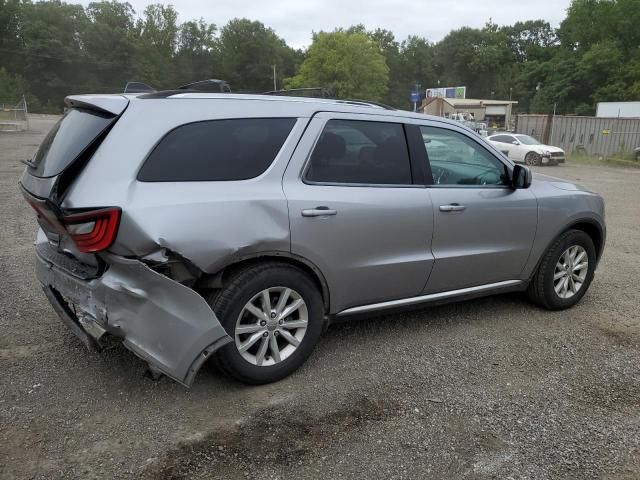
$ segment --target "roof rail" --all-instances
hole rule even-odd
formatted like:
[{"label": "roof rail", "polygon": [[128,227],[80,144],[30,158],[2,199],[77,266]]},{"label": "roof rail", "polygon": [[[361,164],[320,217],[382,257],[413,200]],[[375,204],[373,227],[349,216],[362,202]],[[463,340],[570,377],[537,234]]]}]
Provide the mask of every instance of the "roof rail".
[{"label": "roof rail", "polygon": [[318,92],[320,98],[328,98],[332,99],[336,97],[335,96],[332,88],[325,87],[306,87],[304,88],[299,88],[287,89],[275,90],[264,92],[258,93],[264,95],[272,95],[293,96],[297,96],[314,98],[318,98],[318,96],[304,95],[314,92]]},{"label": "roof rail", "polygon": [[230,93],[231,91],[230,85],[224,80],[214,79],[206,79],[181,86],[176,89],[183,90],[199,91],[208,92],[215,92]]},{"label": "roof rail", "polygon": [[[308,87],[304,88],[275,90],[261,93],[263,95],[272,95],[297,96],[308,97],[305,94],[312,92],[319,92],[321,98],[334,100],[337,102],[361,106],[374,106],[383,108],[389,110],[396,110],[395,108],[385,104],[373,101],[357,99],[336,99],[332,88],[325,87]],[[318,97],[310,97],[314,99]]]},{"label": "roof rail", "polygon": [[[206,79],[181,86],[168,91],[182,91],[186,90],[204,92],[216,92],[227,93],[231,92],[230,86],[226,81],[217,79]],[[162,90],[160,91],[144,83],[140,82],[131,81],[126,83],[123,93],[140,93],[149,94],[166,92]]]},{"label": "roof rail", "polygon": [[123,93],[149,93],[157,91],[152,87],[144,83],[140,82],[133,82],[131,81],[126,83]]},{"label": "roof rail", "polygon": [[374,106],[382,108],[388,110],[398,110],[393,107],[386,104],[374,101],[355,99],[336,99],[336,101],[356,105]]}]

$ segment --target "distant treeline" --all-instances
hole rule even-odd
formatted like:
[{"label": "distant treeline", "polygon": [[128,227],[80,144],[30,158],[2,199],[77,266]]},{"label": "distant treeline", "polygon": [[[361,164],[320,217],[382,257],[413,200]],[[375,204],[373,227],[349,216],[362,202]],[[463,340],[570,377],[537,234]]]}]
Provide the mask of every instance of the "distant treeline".
[{"label": "distant treeline", "polygon": [[121,92],[127,80],[142,81],[158,88],[169,88],[205,78],[222,78],[230,83],[234,91],[264,91],[273,89],[273,64],[277,70],[277,87],[331,86],[339,97],[375,99],[400,108],[409,108],[409,93],[418,84],[421,90],[428,87],[465,85],[468,98],[494,98],[519,100],[519,111],[549,113],[556,104],[558,113],[592,114],[598,101],[640,100],[640,0],[574,0],[559,28],[555,29],[543,20],[520,22],[501,28],[490,21],[481,29],[464,27],[451,32],[437,43],[429,42],[429,19],[425,17],[425,30],[400,41],[388,30],[367,31],[362,25],[313,34],[313,42],[307,50],[294,50],[274,31],[257,21],[236,18],[220,28],[201,19],[178,23],[178,12],[170,5],[152,4],[138,15],[128,2],[96,2],[85,6],[57,1],[0,0],[0,102],[27,96],[32,111],[61,111],[63,96],[76,92]]}]

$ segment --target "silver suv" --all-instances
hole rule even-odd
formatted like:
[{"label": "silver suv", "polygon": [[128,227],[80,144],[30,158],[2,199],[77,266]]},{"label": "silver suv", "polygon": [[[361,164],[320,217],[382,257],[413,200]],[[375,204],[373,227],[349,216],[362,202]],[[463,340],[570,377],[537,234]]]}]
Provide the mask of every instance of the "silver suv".
[{"label": "silver suv", "polygon": [[566,181],[531,173],[527,167],[514,164],[482,138],[457,122],[349,101],[171,91],[134,95],[87,95],[67,97],[67,113],[47,136],[21,178],[21,189],[38,216],[37,275],[51,304],[65,323],[90,348],[100,349],[104,334],[120,338],[126,347],[148,363],[152,374],[165,374],[188,387],[202,364],[211,356],[223,370],[243,382],[258,384],[279,380],[299,367],[311,353],[327,323],[338,317],[513,291],[526,291],[534,302],[553,311],[575,305],[588,289],[605,242],[604,199]]}]

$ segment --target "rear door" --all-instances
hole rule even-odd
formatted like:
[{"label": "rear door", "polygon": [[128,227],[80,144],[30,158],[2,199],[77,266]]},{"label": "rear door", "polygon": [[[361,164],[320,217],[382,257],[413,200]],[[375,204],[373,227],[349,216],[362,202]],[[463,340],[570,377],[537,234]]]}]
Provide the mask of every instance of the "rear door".
[{"label": "rear door", "polygon": [[432,247],[435,263],[424,293],[434,293],[519,279],[530,253],[537,226],[537,202],[530,189],[512,189],[508,184],[509,166],[483,146],[477,138],[462,128],[435,123],[420,124],[422,138],[447,145],[448,153],[429,160],[433,184],[429,186],[434,212],[434,233]]},{"label": "rear door", "polygon": [[429,195],[422,181],[414,181],[404,125],[399,121],[382,116],[329,113],[319,113],[311,121],[284,175],[283,184],[289,207],[292,252],[311,261],[321,270],[329,285],[332,313],[351,307],[418,295],[424,287],[433,264],[431,245],[433,213]]},{"label": "rear door", "polygon": [[498,135],[491,137],[491,141],[496,148],[507,155],[508,157],[513,159],[513,154],[514,146],[513,144],[514,138],[508,135]]}]

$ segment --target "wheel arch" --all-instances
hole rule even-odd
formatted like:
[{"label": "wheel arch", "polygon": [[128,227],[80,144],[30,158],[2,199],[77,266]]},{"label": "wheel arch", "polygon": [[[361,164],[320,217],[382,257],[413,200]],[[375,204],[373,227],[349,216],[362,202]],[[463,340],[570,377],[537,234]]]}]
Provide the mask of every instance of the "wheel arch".
[{"label": "wheel arch", "polygon": [[581,231],[587,234],[593,241],[596,252],[596,261],[599,262],[604,248],[605,238],[605,232],[603,227],[596,220],[589,218],[581,218],[573,221],[558,231],[558,233],[550,240],[535,264],[535,268],[531,271],[529,279],[533,278],[540,266],[545,256],[558,238],[566,232],[573,229]]},{"label": "wheel arch", "polygon": [[605,236],[603,227],[599,223],[592,219],[582,219],[575,221],[566,227],[559,235],[560,235],[568,230],[573,229],[582,231],[588,235],[593,241],[596,252],[597,261],[600,260],[604,247]]},{"label": "wheel arch", "polygon": [[329,314],[330,304],[330,293],[328,284],[324,275],[318,267],[312,262],[303,257],[288,252],[276,251],[269,251],[265,252],[254,253],[250,255],[235,259],[222,267],[218,272],[211,274],[205,274],[198,282],[196,288],[222,288],[231,276],[236,272],[257,265],[265,263],[278,263],[295,266],[308,274],[318,288],[322,297],[325,313]]}]

